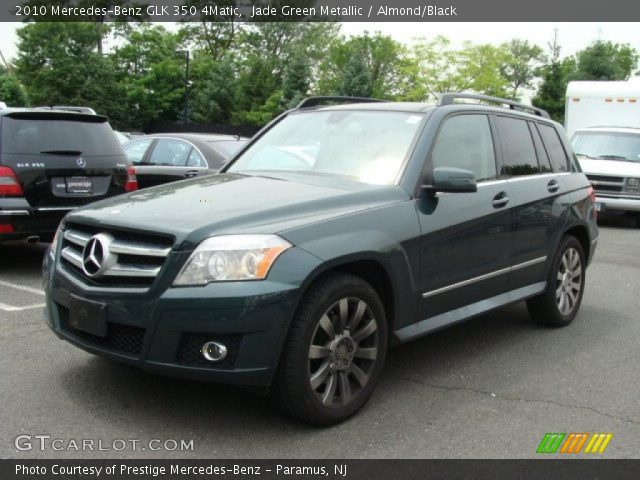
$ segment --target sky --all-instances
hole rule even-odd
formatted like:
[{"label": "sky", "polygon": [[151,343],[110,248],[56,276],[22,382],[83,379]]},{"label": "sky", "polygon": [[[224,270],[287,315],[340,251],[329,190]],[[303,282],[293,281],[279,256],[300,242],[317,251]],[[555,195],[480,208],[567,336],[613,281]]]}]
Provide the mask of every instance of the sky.
[{"label": "sky", "polygon": [[[640,51],[640,23],[532,23],[505,22],[497,23],[407,23],[342,23],[342,32],[347,35],[359,34],[365,31],[379,31],[405,43],[409,43],[416,37],[432,38],[437,35],[443,35],[449,38],[455,47],[468,40],[478,43],[500,44],[514,38],[522,38],[545,48],[553,36],[554,29],[558,28],[562,56],[571,55],[598,39],[620,43],[627,43]],[[21,23],[0,23],[0,50],[8,60],[16,55],[16,29],[20,28]]]}]

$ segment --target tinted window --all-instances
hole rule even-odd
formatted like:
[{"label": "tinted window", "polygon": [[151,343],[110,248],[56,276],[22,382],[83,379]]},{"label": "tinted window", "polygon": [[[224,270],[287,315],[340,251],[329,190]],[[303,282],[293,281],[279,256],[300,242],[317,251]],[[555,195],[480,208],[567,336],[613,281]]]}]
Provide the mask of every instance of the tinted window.
[{"label": "tinted window", "polygon": [[207,165],[204,159],[196,149],[192,149],[190,153],[189,157],[187,161],[187,166],[196,167],[207,167]]},{"label": "tinted window", "polygon": [[538,163],[534,143],[527,122],[524,120],[508,117],[498,116],[497,121],[503,152],[503,164],[501,173],[510,176],[534,174],[539,172]]},{"label": "tinted window", "polygon": [[487,115],[459,115],[446,120],[440,131],[431,155],[433,168],[442,167],[453,167],[473,171],[478,181],[492,178],[496,176],[495,154],[491,132]]},{"label": "tinted window", "polygon": [[141,164],[145,154],[147,150],[153,139],[149,138],[128,143],[123,147],[126,154],[132,164],[137,165]]},{"label": "tinted window", "polygon": [[172,139],[165,139],[163,138],[158,140],[152,152],[148,162],[150,165],[165,166],[185,166],[192,147],[189,143],[180,140]]},{"label": "tinted window", "polygon": [[547,125],[539,124],[539,129],[541,134],[551,161],[557,171],[567,172],[568,170],[566,153],[555,128]]},{"label": "tinted window", "polygon": [[13,118],[6,116],[2,119],[2,134],[1,145],[3,153],[14,154],[40,154],[44,152],[67,151],[77,151],[86,156],[122,155],[122,148],[111,128],[107,122],[87,122],[70,120],[23,118]]},{"label": "tinted window", "polygon": [[533,137],[536,152],[541,173],[545,173],[552,172],[553,170],[548,156],[539,133],[534,123],[530,122],[529,125],[531,133]]}]

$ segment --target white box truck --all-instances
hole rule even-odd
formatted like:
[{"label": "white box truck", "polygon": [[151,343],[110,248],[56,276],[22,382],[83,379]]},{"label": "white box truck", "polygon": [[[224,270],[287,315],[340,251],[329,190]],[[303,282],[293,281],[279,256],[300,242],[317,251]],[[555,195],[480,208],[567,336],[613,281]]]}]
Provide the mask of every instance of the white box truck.
[{"label": "white box truck", "polygon": [[602,212],[625,212],[636,217],[636,225],[640,228],[640,75],[626,82],[614,81],[580,81],[570,82],[567,89],[565,112],[565,126],[582,169],[592,183],[596,193],[596,210]]}]

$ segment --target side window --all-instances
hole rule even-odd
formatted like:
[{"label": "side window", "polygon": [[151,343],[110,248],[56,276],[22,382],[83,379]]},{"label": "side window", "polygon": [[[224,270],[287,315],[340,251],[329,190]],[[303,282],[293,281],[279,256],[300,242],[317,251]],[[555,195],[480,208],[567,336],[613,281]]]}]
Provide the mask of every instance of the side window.
[{"label": "side window", "polygon": [[539,124],[539,129],[552,163],[554,166],[556,171],[564,172],[568,172],[568,164],[566,152],[554,127],[547,125]]},{"label": "side window", "polygon": [[472,171],[478,181],[494,178],[496,174],[495,152],[488,117],[484,115],[457,115],[446,120],[440,131],[431,155],[433,168],[442,167],[453,167]]},{"label": "side window", "polygon": [[537,128],[533,122],[529,122],[529,126],[531,133],[533,137],[535,148],[541,173],[548,173],[553,171],[550,161]]},{"label": "side window", "polygon": [[154,140],[150,138],[148,139],[143,139],[128,143],[123,147],[126,154],[129,159],[133,165],[140,165],[144,157],[145,153],[152,142]]},{"label": "side window", "polygon": [[152,151],[149,161],[149,165],[164,166],[185,166],[186,164],[189,153],[192,148],[190,144],[181,140],[174,139],[160,138]]},{"label": "side window", "polygon": [[186,164],[187,166],[192,167],[206,168],[207,164],[204,159],[197,150],[193,148],[190,153]]},{"label": "side window", "polygon": [[538,173],[539,169],[534,143],[526,120],[509,117],[499,116],[496,118],[503,151],[503,165],[501,170],[501,174],[510,176],[527,175]]}]

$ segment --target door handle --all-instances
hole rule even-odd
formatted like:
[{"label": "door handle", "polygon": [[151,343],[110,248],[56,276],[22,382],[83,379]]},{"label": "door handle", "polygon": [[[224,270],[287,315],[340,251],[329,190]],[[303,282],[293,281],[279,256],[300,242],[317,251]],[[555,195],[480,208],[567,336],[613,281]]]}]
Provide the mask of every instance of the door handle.
[{"label": "door handle", "polygon": [[557,180],[556,180],[553,179],[548,182],[547,187],[548,191],[552,193],[557,192],[560,186]]},{"label": "door handle", "polygon": [[192,178],[198,175],[198,171],[196,170],[192,170],[185,172],[184,176],[187,178]]},{"label": "door handle", "polygon": [[509,197],[507,196],[506,192],[503,191],[495,195],[493,199],[492,204],[494,208],[501,208],[507,205],[509,201]]}]

